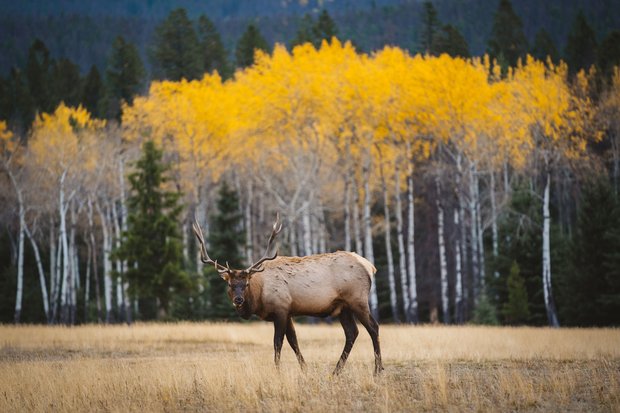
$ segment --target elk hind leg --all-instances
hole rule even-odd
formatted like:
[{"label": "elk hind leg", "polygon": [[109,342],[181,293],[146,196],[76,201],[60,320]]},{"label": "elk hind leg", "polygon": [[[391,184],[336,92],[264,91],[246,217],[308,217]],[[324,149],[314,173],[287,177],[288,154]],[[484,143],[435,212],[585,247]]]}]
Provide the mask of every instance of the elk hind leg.
[{"label": "elk hind leg", "polygon": [[287,321],[286,333],[286,337],[289,344],[295,353],[298,361],[302,370],[306,367],[305,361],[303,357],[299,348],[295,329],[293,324],[293,320],[290,316]]},{"label": "elk hind leg", "polygon": [[287,327],[287,316],[276,316],[274,320],[274,361],[277,369],[279,368],[281,352],[282,347],[285,334]]},{"label": "elk hind leg", "polygon": [[380,346],[379,335],[379,326],[375,319],[373,318],[367,305],[365,307],[355,311],[355,315],[360,322],[367,330],[372,340],[373,344],[375,360],[375,369],[374,374],[376,375],[385,369],[384,368],[382,362]]},{"label": "elk hind leg", "polygon": [[339,318],[345,334],[345,345],[343,351],[339,360],[333,373],[334,375],[339,374],[342,369],[343,368],[350,353],[354,343],[359,333],[353,314],[350,309],[344,308],[341,312]]}]

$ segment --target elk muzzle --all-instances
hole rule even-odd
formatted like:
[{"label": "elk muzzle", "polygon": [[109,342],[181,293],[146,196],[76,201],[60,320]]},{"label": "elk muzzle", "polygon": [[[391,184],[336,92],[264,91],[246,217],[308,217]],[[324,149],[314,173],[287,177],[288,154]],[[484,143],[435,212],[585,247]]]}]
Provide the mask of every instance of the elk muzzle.
[{"label": "elk muzzle", "polygon": [[242,306],[244,302],[244,298],[241,296],[235,296],[233,299],[233,304],[238,308]]}]

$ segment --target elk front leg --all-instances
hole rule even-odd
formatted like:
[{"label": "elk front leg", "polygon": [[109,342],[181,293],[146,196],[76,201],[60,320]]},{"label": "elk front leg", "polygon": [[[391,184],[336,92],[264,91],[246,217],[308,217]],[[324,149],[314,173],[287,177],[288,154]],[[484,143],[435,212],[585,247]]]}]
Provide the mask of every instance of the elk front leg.
[{"label": "elk front leg", "polygon": [[276,316],[274,320],[274,329],[275,327],[274,335],[274,361],[277,368],[279,368],[281,352],[284,337],[287,327],[287,316]]},{"label": "elk front leg", "polygon": [[305,369],[306,364],[302,355],[299,348],[295,330],[293,323],[292,317],[289,317],[287,321],[286,336],[288,342],[295,353],[298,361],[302,370]]}]

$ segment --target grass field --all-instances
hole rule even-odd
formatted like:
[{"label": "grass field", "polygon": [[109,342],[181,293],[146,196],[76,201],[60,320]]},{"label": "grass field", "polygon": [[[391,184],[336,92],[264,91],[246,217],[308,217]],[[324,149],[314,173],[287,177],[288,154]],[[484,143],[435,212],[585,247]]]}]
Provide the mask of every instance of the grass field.
[{"label": "grass field", "polygon": [[78,327],[0,326],[0,412],[31,411],[245,411],[312,412],[335,411],[620,411],[620,329],[569,329],[382,326],[380,331],[385,368],[384,374],[376,378],[372,375],[373,359],[370,339],[363,328],[342,375],[335,377],[330,376],[344,344],[344,335],[339,325],[297,325],[297,335],[309,369],[301,371],[290,347],[285,343],[280,372],[273,367],[272,326],[267,323],[233,324],[180,324],[142,324],[131,326],[84,326]]}]

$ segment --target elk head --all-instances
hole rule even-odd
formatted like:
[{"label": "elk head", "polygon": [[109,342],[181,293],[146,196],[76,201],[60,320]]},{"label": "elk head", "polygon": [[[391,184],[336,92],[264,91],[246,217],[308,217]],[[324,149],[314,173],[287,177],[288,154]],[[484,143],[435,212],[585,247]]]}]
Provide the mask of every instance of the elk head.
[{"label": "elk head", "polygon": [[264,270],[263,262],[275,259],[277,256],[277,248],[271,256],[269,254],[275,239],[282,229],[282,225],[279,220],[279,214],[277,214],[268,243],[265,253],[260,259],[245,269],[230,269],[228,262],[224,266],[211,259],[208,254],[203,234],[200,226],[196,219],[193,225],[193,230],[200,244],[201,260],[204,264],[209,264],[214,266],[220,275],[228,284],[228,295],[238,312],[241,311],[245,302],[246,290],[253,274]]}]

